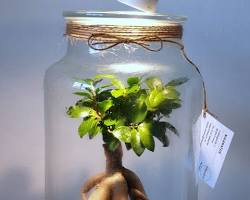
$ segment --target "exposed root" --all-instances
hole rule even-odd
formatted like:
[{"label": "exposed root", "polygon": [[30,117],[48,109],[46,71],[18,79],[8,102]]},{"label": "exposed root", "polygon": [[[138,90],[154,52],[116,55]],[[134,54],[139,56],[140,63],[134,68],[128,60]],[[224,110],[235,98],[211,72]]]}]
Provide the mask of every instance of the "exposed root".
[{"label": "exposed root", "polygon": [[123,167],[122,169],[122,173],[124,176],[126,180],[128,185],[130,198],[133,200],[148,200],[148,199],[143,186],[138,176],[132,171]]},{"label": "exposed root", "polygon": [[92,177],[87,180],[82,188],[81,192],[82,198],[82,200],[87,200],[87,196],[86,196],[89,191],[99,183],[106,177],[106,173],[101,173],[99,174],[98,174]]},{"label": "exposed root", "polygon": [[[122,158],[123,154],[121,145],[113,152],[109,151],[106,145],[103,144],[106,158],[106,172],[98,174],[94,176],[87,180],[82,188],[81,192],[82,200],[128,200],[129,197],[132,200],[149,200],[146,194],[143,186],[139,178],[135,173],[128,169],[122,166]],[[92,191],[88,198],[87,195],[88,194],[92,188],[94,188],[93,193]]]}]

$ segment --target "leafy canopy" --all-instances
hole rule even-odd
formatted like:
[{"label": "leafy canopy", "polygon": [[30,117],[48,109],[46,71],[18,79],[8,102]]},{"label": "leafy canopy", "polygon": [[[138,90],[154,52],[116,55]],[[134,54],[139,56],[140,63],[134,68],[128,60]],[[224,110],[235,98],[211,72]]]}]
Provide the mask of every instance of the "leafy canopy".
[{"label": "leafy canopy", "polygon": [[[121,142],[125,143],[128,150],[132,149],[139,157],[147,149],[153,152],[155,148],[155,143],[154,138],[156,138],[162,143],[165,148],[169,143],[165,130],[169,130],[178,135],[176,128],[168,122],[163,120],[163,116],[168,117],[174,109],[181,107],[180,93],[175,88],[189,80],[183,77],[171,81],[165,84],[157,77],[149,77],[144,79],[136,76],[129,77],[125,86],[121,80],[110,74],[100,74],[91,79],[77,80],[84,84],[84,89],[74,93],[81,98],[73,105],[68,108],[67,113],[70,118],[83,118],[78,130],[79,136],[82,138],[87,135],[91,139],[102,133],[103,140],[108,146],[111,151],[115,150]],[[104,79],[110,84],[102,84]]]}]

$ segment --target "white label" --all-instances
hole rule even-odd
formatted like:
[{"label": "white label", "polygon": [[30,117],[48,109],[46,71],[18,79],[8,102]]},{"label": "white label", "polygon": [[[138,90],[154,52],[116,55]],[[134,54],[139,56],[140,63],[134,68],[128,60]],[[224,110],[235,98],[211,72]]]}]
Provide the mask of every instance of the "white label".
[{"label": "white label", "polygon": [[125,4],[135,8],[139,10],[141,10],[147,12],[155,12],[156,8],[156,3],[157,5],[158,0],[117,0]]},{"label": "white label", "polygon": [[[204,111],[201,115],[194,126],[194,137],[199,138],[195,140],[194,146],[196,146],[195,151],[196,165],[197,175],[205,182],[211,187],[214,188],[220,173],[224,161],[231,142],[234,134],[233,132],[222,124],[210,114],[206,112],[204,117]],[[199,141],[199,144],[196,142]]]}]

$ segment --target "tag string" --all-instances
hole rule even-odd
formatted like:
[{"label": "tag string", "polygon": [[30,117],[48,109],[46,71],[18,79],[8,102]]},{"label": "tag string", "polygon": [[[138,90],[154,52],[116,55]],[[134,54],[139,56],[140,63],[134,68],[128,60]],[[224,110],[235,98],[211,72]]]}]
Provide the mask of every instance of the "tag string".
[{"label": "tag string", "polygon": [[[120,37],[109,34],[101,33],[97,33],[99,34],[93,34],[89,37],[88,42],[88,44],[90,48],[95,50],[102,51],[110,49],[120,44],[135,44],[140,46],[147,50],[154,52],[157,52],[162,50],[164,42],[169,43],[175,44],[179,46],[181,51],[182,55],[186,61],[192,65],[199,74],[201,76],[203,89],[203,99],[204,97],[203,108],[204,116],[205,118],[207,112],[209,112],[208,109],[207,98],[207,94],[204,80],[199,68],[187,55],[185,51],[184,45],[179,42],[173,40],[167,39],[161,39],[160,37],[156,36],[149,36],[139,37],[135,39],[132,39]],[[150,43],[148,42],[159,42],[159,46],[158,48],[154,48],[150,47]],[[109,38],[113,39],[109,42],[108,40]],[[104,45],[105,46],[100,46],[100,45]]]}]

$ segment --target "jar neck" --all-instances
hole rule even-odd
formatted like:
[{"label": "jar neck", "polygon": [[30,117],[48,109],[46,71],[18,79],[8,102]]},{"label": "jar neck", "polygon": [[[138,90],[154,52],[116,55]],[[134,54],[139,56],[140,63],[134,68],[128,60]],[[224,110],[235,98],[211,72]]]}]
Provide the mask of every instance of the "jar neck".
[{"label": "jar neck", "polygon": [[80,56],[89,55],[89,47],[86,41],[75,41],[71,39],[68,39],[68,42],[66,55],[69,56],[75,56],[79,57]]},{"label": "jar neck", "polygon": [[[155,66],[154,70],[163,71],[168,70],[168,66],[176,65],[181,66],[187,61],[184,60],[183,53],[181,47],[183,47],[182,40],[180,39],[172,39],[171,42],[163,42],[163,48],[159,51],[156,52],[150,51],[136,44],[119,44],[115,47],[100,51],[96,51],[90,48],[86,41],[75,41],[77,42],[68,41],[68,48],[65,60],[71,68],[75,67],[81,71],[85,68],[88,68],[88,72],[95,74],[97,70],[99,74],[100,73],[122,73],[141,74],[150,73],[152,70],[152,66]],[[158,45],[162,43],[156,42],[150,45]]]},{"label": "jar neck", "polygon": [[[109,51],[115,52],[116,50],[119,51],[123,51],[121,50],[128,51],[130,54],[129,50],[130,48],[136,51],[132,53],[134,53],[141,48],[145,48],[144,47],[138,44],[117,44],[115,47],[105,50],[104,49],[100,51],[92,49],[88,44],[88,43],[89,42],[80,40],[68,39],[68,44],[67,49],[66,56],[75,57],[80,58],[78,57],[83,57],[93,55],[98,56],[98,54],[102,55]],[[162,50],[158,50],[160,52],[164,50],[164,52],[169,51],[179,50],[183,44],[183,43],[182,39],[171,38],[168,40],[173,42],[164,41]],[[153,43],[152,46],[158,46],[155,48],[158,48],[161,43],[159,42],[150,42]],[[153,51],[155,47],[152,47]],[[149,43],[144,43],[147,44],[151,44]],[[120,46],[124,45],[123,46],[123,47]]]}]

